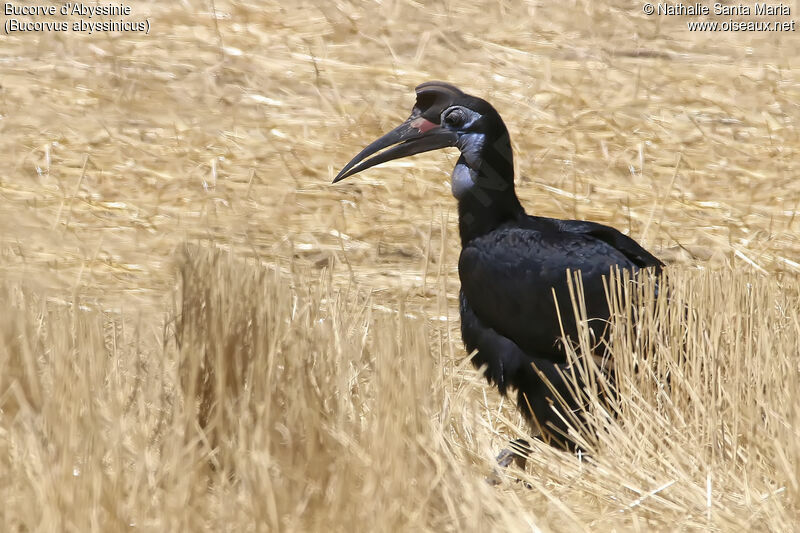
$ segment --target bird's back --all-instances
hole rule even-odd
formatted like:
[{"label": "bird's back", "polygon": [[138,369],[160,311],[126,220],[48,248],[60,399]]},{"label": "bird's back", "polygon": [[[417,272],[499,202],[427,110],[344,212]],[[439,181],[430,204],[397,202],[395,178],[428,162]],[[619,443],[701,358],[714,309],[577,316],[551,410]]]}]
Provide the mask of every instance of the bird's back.
[{"label": "bird's back", "polygon": [[581,272],[587,315],[596,340],[603,338],[609,313],[603,280],[615,268],[634,270],[649,266],[659,267],[661,263],[634,241],[612,228],[595,223],[526,216],[465,243],[459,261],[459,272],[464,296],[475,315],[481,322],[514,342],[523,350],[533,356],[560,362],[565,359],[560,345],[561,327],[555,305],[557,299],[565,334],[574,338],[577,332],[567,281],[567,271]]}]

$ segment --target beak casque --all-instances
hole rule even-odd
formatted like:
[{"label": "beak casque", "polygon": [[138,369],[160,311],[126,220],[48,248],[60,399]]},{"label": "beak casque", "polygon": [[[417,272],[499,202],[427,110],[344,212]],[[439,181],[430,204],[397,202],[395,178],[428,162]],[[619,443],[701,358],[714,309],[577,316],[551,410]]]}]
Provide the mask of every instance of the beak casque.
[{"label": "beak casque", "polygon": [[[458,139],[457,134],[440,126],[440,114],[457,98],[465,95],[460,90],[451,85],[441,82],[428,82],[416,87],[417,101],[410,117],[400,125],[367,146],[346,165],[332,181],[335,183],[361,171],[381,163],[404,157],[455,145]],[[366,158],[388,147],[388,149],[370,159]]]}]

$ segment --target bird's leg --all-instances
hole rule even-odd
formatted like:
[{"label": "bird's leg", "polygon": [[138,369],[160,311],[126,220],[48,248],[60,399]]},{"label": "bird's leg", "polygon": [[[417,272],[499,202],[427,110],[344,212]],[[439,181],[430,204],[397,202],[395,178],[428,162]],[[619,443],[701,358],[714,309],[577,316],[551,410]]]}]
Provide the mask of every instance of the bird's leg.
[{"label": "bird's leg", "polygon": [[529,443],[524,439],[516,439],[509,442],[508,447],[504,448],[498,455],[496,459],[497,465],[492,472],[487,478],[487,482],[493,485],[500,484],[502,477],[502,472],[512,464],[512,463],[520,469],[524,471],[527,459],[532,451]]},{"label": "bird's leg", "polygon": [[519,468],[524,470],[528,456],[531,452],[530,444],[524,439],[516,439],[509,442],[509,446],[501,451],[496,458],[498,465],[503,468],[506,468],[513,463]]}]

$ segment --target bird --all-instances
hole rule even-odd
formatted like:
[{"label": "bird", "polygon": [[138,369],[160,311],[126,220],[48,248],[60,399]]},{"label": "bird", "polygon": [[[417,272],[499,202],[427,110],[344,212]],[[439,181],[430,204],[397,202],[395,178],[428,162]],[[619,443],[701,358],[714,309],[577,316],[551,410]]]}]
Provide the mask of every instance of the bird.
[{"label": "bird", "polygon": [[[597,346],[607,345],[609,334],[608,322],[610,313],[603,280],[614,270],[634,273],[643,269],[658,275],[665,264],[630,237],[612,227],[584,220],[564,220],[527,214],[515,193],[513,153],[508,129],[497,110],[484,99],[467,94],[448,82],[430,81],[415,87],[416,101],[408,120],[374,141],[350,160],[334,178],[333,184],[386,161],[455,146],[461,153],[451,174],[451,192],[458,204],[458,225],[461,248],[458,265],[460,283],[459,300],[462,340],[472,361],[503,396],[515,389],[517,407],[529,424],[532,435],[556,447],[574,452],[578,447],[568,433],[567,411],[574,413],[583,409],[565,377],[570,368],[563,339],[578,337],[578,326],[572,306],[568,279],[572,272],[581,277],[588,329]],[[513,461],[523,467],[531,449],[526,439],[518,439],[500,453],[497,460],[503,468]]]}]

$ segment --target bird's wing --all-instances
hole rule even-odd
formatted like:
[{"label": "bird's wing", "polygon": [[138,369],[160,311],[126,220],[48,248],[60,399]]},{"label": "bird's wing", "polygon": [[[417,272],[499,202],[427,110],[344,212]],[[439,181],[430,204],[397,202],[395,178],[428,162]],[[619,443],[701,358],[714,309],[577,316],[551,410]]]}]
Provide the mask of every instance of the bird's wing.
[{"label": "bird's wing", "polygon": [[656,257],[645,249],[634,240],[612,227],[589,221],[563,220],[554,221],[559,230],[563,232],[577,234],[584,234],[606,243],[625,255],[630,261],[640,268],[651,267],[660,267],[664,264]]},{"label": "bird's wing", "polygon": [[514,342],[527,353],[557,361],[563,361],[564,356],[559,344],[561,329],[555,307],[553,290],[557,300],[565,333],[574,338],[577,333],[567,282],[567,269],[581,273],[587,312],[596,340],[603,335],[609,313],[602,276],[608,276],[612,267],[635,270],[641,266],[658,265],[658,260],[630,239],[591,225],[573,226],[571,231],[549,225],[540,225],[540,229],[521,227],[504,227],[472,240],[463,247],[459,262],[459,272],[464,296],[477,317],[481,322]]}]

